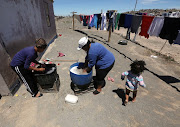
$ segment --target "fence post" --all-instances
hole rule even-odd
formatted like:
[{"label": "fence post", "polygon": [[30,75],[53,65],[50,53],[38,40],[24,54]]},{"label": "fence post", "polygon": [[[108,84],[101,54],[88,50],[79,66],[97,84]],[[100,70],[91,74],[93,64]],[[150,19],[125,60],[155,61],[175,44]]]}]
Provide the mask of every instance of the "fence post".
[{"label": "fence post", "polygon": [[111,34],[112,29],[112,25],[110,25],[109,32],[108,42],[110,42]]},{"label": "fence post", "polygon": [[75,11],[71,12],[73,15],[73,31],[74,29],[74,14],[78,12],[73,12]]},{"label": "fence post", "polygon": [[[108,42],[110,42],[111,35],[112,29],[112,27],[115,27],[111,24],[109,29],[109,33]],[[113,11],[113,14],[111,15],[115,16],[113,15],[118,11],[116,10],[108,10],[107,12]],[[108,23],[108,25],[109,25],[109,24]]]}]

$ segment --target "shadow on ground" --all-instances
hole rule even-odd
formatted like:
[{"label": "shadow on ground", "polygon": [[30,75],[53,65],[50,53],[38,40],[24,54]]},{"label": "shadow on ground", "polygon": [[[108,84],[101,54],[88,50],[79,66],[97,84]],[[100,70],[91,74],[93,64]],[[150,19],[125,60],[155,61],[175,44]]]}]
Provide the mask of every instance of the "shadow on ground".
[{"label": "shadow on ground", "polygon": [[[120,88],[113,90],[112,92],[116,93],[119,97],[120,98],[122,99],[122,105],[126,106],[125,105],[124,103],[125,101],[125,94],[124,89],[118,89]],[[129,101],[132,101],[132,97],[129,96]]]},{"label": "shadow on ground", "polygon": [[148,71],[163,81],[169,85],[173,88],[176,89],[177,92],[180,92],[180,91],[176,86],[170,85],[173,83],[179,83],[180,81],[180,80],[174,77],[170,76],[162,76],[155,73],[146,68],[147,72]]},{"label": "shadow on ground", "polygon": [[125,94],[124,89],[118,89],[120,88],[113,90],[112,92],[116,93],[119,97],[120,98],[122,99],[122,105],[126,106],[124,105],[125,99]]}]

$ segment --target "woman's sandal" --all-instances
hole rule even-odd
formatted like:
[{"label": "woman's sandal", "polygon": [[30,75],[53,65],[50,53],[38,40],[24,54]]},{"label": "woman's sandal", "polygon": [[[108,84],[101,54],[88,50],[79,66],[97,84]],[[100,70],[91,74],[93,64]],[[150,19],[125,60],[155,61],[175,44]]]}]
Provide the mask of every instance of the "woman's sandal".
[{"label": "woman's sandal", "polygon": [[[43,96],[43,94],[41,92],[39,96],[37,96],[37,98]],[[35,95],[34,97],[36,97]]]},{"label": "woman's sandal", "polygon": [[42,92],[38,97],[39,97],[43,96]]},{"label": "woman's sandal", "polygon": [[95,95],[99,94],[100,92],[96,90],[92,93]]}]

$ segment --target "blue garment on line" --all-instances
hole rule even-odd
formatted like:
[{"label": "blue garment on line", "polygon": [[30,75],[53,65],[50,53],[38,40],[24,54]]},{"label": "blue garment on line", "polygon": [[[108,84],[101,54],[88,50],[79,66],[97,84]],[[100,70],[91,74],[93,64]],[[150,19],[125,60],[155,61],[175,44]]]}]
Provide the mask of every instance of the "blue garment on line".
[{"label": "blue garment on line", "polygon": [[92,27],[94,27],[94,25],[97,29],[97,24],[98,18],[97,14],[94,14],[94,17],[93,17],[91,22],[89,26]]},{"label": "blue garment on line", "polygon": [[99,29],[101,25],[101,21],[102,19],[101,14],[97,14],[98,19],[97,22],[97,29],[98,31],[98,27]]},{"label": "blue garment on line", "polygon": [[98,15],[99,14],[94,14],[94,25],[96,29],[97,27]]},{"label": "blue garment on line", "polygon": [[174,40],[174,44],[179,44],[180,46],[180,29],[177,37],[175,41]]},{"label": "blue garment on line", "polygon": [[94,27],[94,15],[93,17],[90,24],[89,25],[90,27]]},{"label": "blue garment on line", "polygon": [[124,29],[125,28],[130,28],[131,27],[133,15],[126,14],[125,17]]}]

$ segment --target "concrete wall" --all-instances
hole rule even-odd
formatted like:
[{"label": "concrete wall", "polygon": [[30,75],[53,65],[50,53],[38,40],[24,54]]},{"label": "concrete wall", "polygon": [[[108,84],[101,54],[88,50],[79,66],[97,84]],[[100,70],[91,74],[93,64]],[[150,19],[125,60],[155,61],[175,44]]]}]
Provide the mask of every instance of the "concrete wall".
[{"label": "concrete wall", "polygon": [[0,97],[1,99],[1,95],[9,95],[10,91],[3,78],[1,74],[0,75],[0,85],[1,83],[0,88]]},{"label": "concrete wall", "polygon": [[[4,85],[2,85],[4,81],[5,81],[7,85],[6,87],[9,87],[9,89],[15,80],[17,76],[16,75],[12,69],[11,69],[9,64],[11,60],[10,56],[8,54],[5,49],[2,45],[2,43],[3,43],[1,39],[0,40],[0,62],[1,60],[0,72],[1,76],[5,79],[4,80],[3,82],[0,82],[0,86],[2,86]],[[0,88],[1,90],[1,87]]]},{"label": "concrete wall", "polygon": [[[40,0],[40,4],[42,5],[41,8],[41,13],[42,11],[41,15],[43,20],[42,21],[42,26],[44,33],[44,37],[47,42],[50,42],[52,38],[56,35],[56,32],[55,19],[53,5],[52,0]],[[45,10],[44,5],[43,7],[44,3],[42,2],[47,2],[48,4],[49,10],[50,22],[51,26],[49,28],[47,25]]]},{"label": "concrete wall", "polygon": [[[0,73],[2,76],[8,87],[10,88],[15,79],[15,75],[12,71],[9,65],[10,62],[13,57],[17,52],[25,47],[29,46],[33,46],[36,38],[42,37],[43,38],[47,41],[47,43],[51,41],[56,34],[56,28],[54,18],[53,4],[51,0],[1,0],[0,7],[0,59],[1,61],[5,61],[3,65],[0,66]],[[44,1],[48,3],[50,20],[51,25],[49,28],[47,25]]]}]

